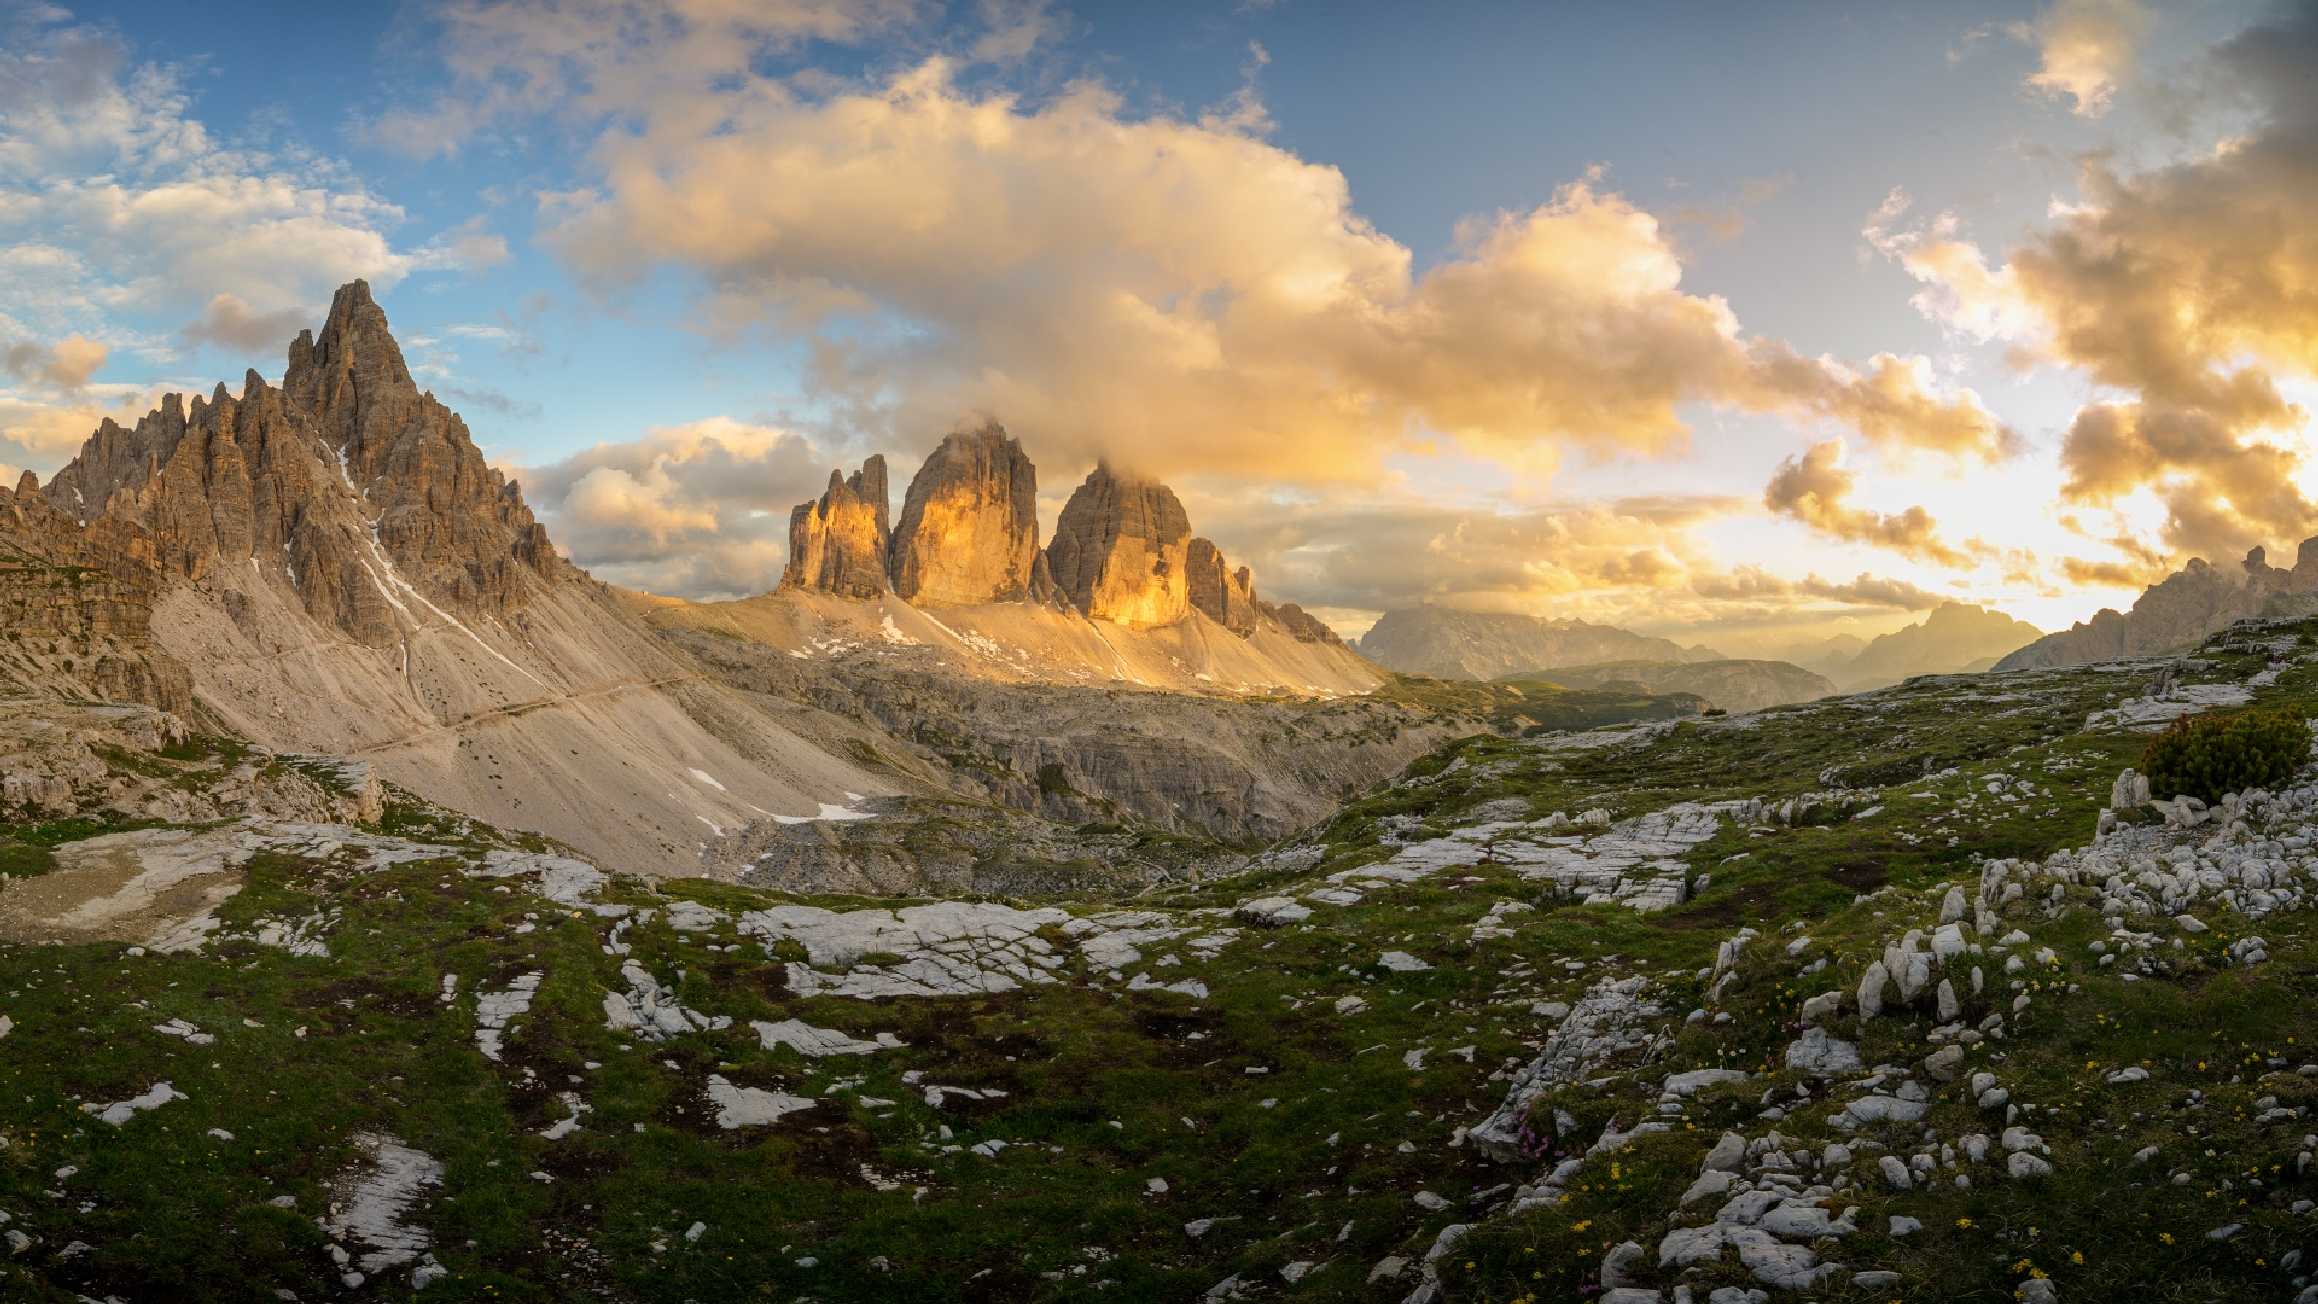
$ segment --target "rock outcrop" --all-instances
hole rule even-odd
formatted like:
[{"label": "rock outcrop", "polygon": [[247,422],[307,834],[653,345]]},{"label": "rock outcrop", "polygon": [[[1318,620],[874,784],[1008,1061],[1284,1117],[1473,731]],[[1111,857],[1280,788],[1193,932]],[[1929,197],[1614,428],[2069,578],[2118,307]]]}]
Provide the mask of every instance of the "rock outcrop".
[{"label": "rock outcrop", "polygon": [[339,288],[322,332],[311,340],[303,330],[290,347],[283,389],[310,417],[325,443],[339,454],[344,472],[372,509],[379,543],[405,573],[471,609],[501,613],[521,608],[537,581],[574,578],[578,573],[558,556],[515,485],[486,463],[460,416],[415,385],[381,310],[363,280]]},{"label": "rock outcrop", "polygon": [[152,643],[152,612],[163,582],[150,535],[126,522],[101,520],[87,529],[46,501],[33,474],[27,471],[14,491],[0,485],[0,694],[142,703],[183,715],[193,706],[192,681],[185,666]]},{"label": "rock outcrop", "polygon": [[975,428],[956,430],[946,437],[913,477],[890,542],[888,572],[894,593],[907,601],[957,604],[1051,600],[1054,590],[1039,543],[1035,468],[1018,443],[996,422],[987,422]]},{"label": "rock outcrop", "polygon": [[1190,540],[1186,549],[1187,593],[1188,605],[1241,637],[1251,635],[1262,616],[1249,568],[1230,569],[1221,551],[1208,538],[1196,537]]},{"label": "rock outcrop", "polygon": [[1099,464],[1065,503],[1050,547],[1039,548],[1035,468],[1016,440],[994,421],[948,434],[911,480],[898,522],[887,528],[886,472],[882,457],[872,457],[850,478],[833,471],[826,493],[793,509],[781,590],[867,599],[889,592],[912,604],[965,605],[1024,602],[1065,606],[1093,620],[1144,630],[1176,625],[1196,612],[1245,640],[1268,626],[1300,642],[1346,648],[1335,631],[1292,604],[1273,606],[1258,599],[1249,568],[1232,568],[1212,540],[1191,537],[1188,513],[1165,484],[1118,475],[1107,463]]},{"label": "rock outcrop", "polygon": [[1048,568],[1064,599],[1088,617],[1134,627],[1156,627],[1181,621],[1189,611],[1187,557],[1190,534],[1188,517],[1173,491],[1156,482],[1121,478],[1106,464],[1098,464],[1065,504],[1047,555]]},{"label": "rock outcrop", "polygon": [[2303,541],[2291,570],[2268,566],[2264,548],[2251,549],[2237,575],[2198,559],[2144,591],[2126,614],[2107,609],[2065,631],[2047,635],[2002,657],[1993,668],[2007,670],[2063,667],[2126,657],[2181,652],[2237,620],[2264,614],[2299,615],[2318,605],[2318,537]]},{"label": "rock outcrop", "polygon": [[889,502],[886,466],[882,455],[871,455],[850,478],[832,470],[827,490],[818,500],[797,505],[792,511],[789,530],[789,555],[780,586],[855,598],[873,598],[889,589],[886,568],[890,542]]},{"label": "rock outcrop", "polygon": [[238,398],[221,383],[207,399],[169,394],[131,429],[106,419],[45,491],[52,504],[82,519],[105,517],[138,525],[151,535],[162,570],[198,582],[221,566],[249,565],[265,575],[286,575],[307,616],[359,640],[379,646],[399,636],[396,615],[418,600],[470,614],[501,615],[520,609],[542,582],[576,576],[554,551],[514,485],[486,464],[459,417],[417,388],[364,281],[340,288],[319,338],[303,331],[292,344],[281,388],[248,371]]},{"label": "rock outcrop", "polygon": [[1258,602],[1257,607],[1262,614],[1278,623],[1300,642],[1326,645],[1343,648],[1348,646],[1335,630],[1294,603],[1269,605]]},{"label": "rock outcrop", "polygon": [[1706,648],[1685,648],[1669,640],[1575,620],[1550,620],[1521,614],[1474,612],[1434,606],[1387,611],[1359,641],[1359,652],[1387,669],[1448,679],[1490,679],[1561,667],[1620,661],[1675,662],[1720,659]]}]

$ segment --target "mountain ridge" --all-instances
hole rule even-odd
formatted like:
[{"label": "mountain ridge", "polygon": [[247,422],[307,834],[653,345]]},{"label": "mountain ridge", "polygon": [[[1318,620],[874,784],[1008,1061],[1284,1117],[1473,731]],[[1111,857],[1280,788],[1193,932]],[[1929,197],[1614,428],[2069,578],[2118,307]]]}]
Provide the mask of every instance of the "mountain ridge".
[{"label": "mountain ridge", "polygon": [[1431,605],[1386,611],[1356,645],[1361,654],[1390,670],[1441,678],[1486,680],[1563,666],[1618,661],[1690,661],[1723,659],[1709,648],[1681,646],[1670,640],[1577,620],[1556,620],[1516,613],[1474,612]]},{"label": "mountain ridge", "polygon": [[1500,682],[1546,681],[1570,688],[1598,689],[1627,684],[1649,694],[1692,693],[1725,712],[1742,713],[1838,695],[1837,685],[1822,675],[1785,661],[1754,659],[1721,659],[1689,662],[1622,661],[1563,667],[1508,677]]},{"label": "mountain ridge", "polygon": [[2239,619],[2268,614],[2297,614],[2318,605],[2318,536],[2301,542],[2292,569],[2268,566],[2265,548],[2251,548],[2235,575],[2198,557],[2143,591],[2127,613],[2106,609],[2064,631],[2049,634],[2002,657],[1993,668],[2000,670],[2054,668],[2185,649]]},{"label": "mountain ridge", "polygon": [[714,862],[725,832],[757,819],[889,791],[890,783],[823,751],[779,715],[713,682],[556,551],[515,484],[487,465],[459,416],[418,388],[366,283],[342,286],[319,333],[302,330],[290,344],[280,386],[250,370],[237,397],[220,384],[208,397],[167,396],[131,428],[106,420],[39,493],[84,535],[149,540],[152,583],[144,594],[151,644],[191,674],[189,700],[172,703],[202,721],[277,750],[364,755],[391,781],[504,826],[541,830],[623,864],[660,872],[697,872]]}]

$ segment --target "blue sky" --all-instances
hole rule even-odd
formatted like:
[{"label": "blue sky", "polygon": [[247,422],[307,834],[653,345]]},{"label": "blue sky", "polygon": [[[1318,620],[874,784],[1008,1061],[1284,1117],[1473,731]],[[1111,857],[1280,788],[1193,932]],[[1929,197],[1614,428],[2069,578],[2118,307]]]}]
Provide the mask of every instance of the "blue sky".
[{"label": "blue sky", "polygon": [[[2079,180],[2088,157],[2132,183],[2261,131],[2283,112],[2215,77],[2215,48],[2277,13],[2261,4],[1621,5],[1278,3],[1169,6],[794,0],[743,23],[618,0],[434,0],[396,5],[0,5],[0,350],[0,464],[53,471],[98,414],[134,415],[159,391],[278,371],[289,332],[317,319],[336,280],[369,276],[419,372],[526,485],[568,552],[614,581],[704,597],[750,592],[778,575],[784,510],[840,460],[884,450],[905,473],[955,416],[990,410],[1026,441],[1054,506],[1098,455],[1162,475],[1266,592],[1328,609],[1351,628],[1381,607],[1429,599],[1704,631],[1732,647],[1903,623],[1943,596],[1986,601],[2048,626],[2090,614],[2195,549],[2295,540],[2299,505],[2192,520],[2176,507],[2221,461],[2152,461],[2138,480],[2088,472],[2087,405],[2142,392],[2088,347],[2056,341],[2060,291],[2016,287],[2007,258],[2108,213]],[[2241,339],[2292,398],[2310,363]],[[2299,460],[2305,431],[2294,421],[2234,431]]]}]

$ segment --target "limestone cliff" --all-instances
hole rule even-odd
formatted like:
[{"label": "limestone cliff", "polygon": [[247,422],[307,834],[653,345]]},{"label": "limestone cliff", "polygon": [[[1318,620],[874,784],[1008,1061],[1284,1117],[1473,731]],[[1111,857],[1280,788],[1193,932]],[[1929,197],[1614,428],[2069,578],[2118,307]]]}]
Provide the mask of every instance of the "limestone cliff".
[{"label": "limestone cliff", "polygon": [[871,598],[888,589],[886,566],[890,540],[889,502],[886,467],[882,455],[872,455],[851,478],[832,470],[828,488],[818,500],[797,505],[792,511],[789,530],[789,556],[780,585],[783,589],[796,588],[854,598]]},{"label": "limestone cliff", "polygon": [[948,434],[912,479],[890,542],[888,571],[893,591],[906,601],[963,604],[1050,599],[1054,589],[1038,541],[1035,469],[1017,441],[994,421]]},{"label": "limestone cliff", "polygon": [[[173,662],[126,662],[111,685],[88,685],[85,656],[52,638],[27,639],[48,665],[10,665],[0,683],[45,672],[61,692],[197,703],[204,725],[278,751],[360,755],[384,779],[497,824],[531,829],[646,872],[692,873],[715,866],[723,833],[772,812],[811,813],[835,796],[881,793],[883,781],[817,748],[761,703],[709,682],[601,586],[559,557],[514,484],[488,466],[460,418],[417,386],[368,288],[358,280],[337,291],[324,326],[291,342],[280,386],[249,373],[239,393],[168,397],[132,427],[103,423],[54,482],[36,491],[69,534],[129,541],[147,562],[132,582],[125,602],[43,610],[39,585],[65,574],[89,592],[81,560],[30,550],[10,582],[11,627],[140,619]],[[172,689],[168,664],[191,674],[189,692]]]},{"label": "limestone cliff", "polygon": [[1251,635],[1262,615],[1255,595],[1251,572],[1246,566],[1231,571],[1223,555],[1213,542],[1201,536],[1190,539],[1186,555],[1188,605],[1241,637]]},{"label": "limestone cliff", "polygon": [[1161,483],[1120,478],[1105,464],[1099,464],[1071,496],[1059,516],[1055,538],[1047,553],[1048,567],[1065,600],[1091,618],[1142,628],[1173,624],[1188,615],[1188,517],[1174,493]]},{"label": "limestone cliff", "polygon": [[192,681],[184,665],[152,643],[152,608],[163,583],[150,535],[124,522],[101,521],[86,529],[42,498],[36,477],[27,471],[14,491],[0,485],[0,694],[139,702],[183,715],[193,707]]}]

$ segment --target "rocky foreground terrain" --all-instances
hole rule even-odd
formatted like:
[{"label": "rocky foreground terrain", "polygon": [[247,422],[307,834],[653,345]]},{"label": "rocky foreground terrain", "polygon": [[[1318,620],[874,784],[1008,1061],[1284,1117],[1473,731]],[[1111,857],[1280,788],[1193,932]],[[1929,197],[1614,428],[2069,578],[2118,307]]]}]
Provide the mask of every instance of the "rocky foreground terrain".
[{"label": "rocky foreground terrain", "polygon": [[[2318,624],[2234,628],[2188,659],[1937,680],[1752,714],[1463,739],[1236,871],[1098,899],[801,897],[706,880],[646,880],[421,802],[356,761],[278,753],[186,730],[150,708],[44,703],[0,764],[43,780],[8,789],[0,850],[0,1295],[32,1299],[1219,1299],[1602,1300],[2305,1299],[2315,1136],[2318,783],[2199,806],[2147,803],[2127,774],[2149,730],[2178,714],[2253,701],[2308,710],[2318,699]],[[798,827],[874,823],[875,810],[834,806]]]}]

